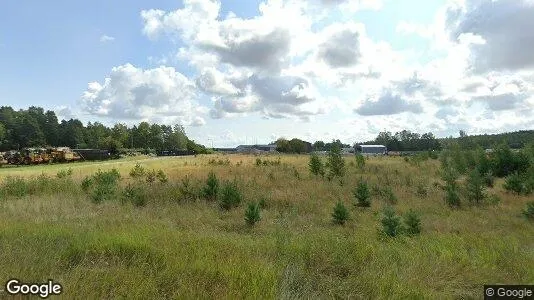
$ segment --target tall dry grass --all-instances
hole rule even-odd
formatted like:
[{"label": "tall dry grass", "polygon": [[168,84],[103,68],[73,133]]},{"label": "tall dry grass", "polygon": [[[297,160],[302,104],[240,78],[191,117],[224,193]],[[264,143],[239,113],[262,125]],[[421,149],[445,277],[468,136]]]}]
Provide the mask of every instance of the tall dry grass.
[{"label": "tall dry grass", "polygon": [[[350,163],[355,157],[346,157],[347,173],[343,180],[334,179],[330,181],[309,174],[307,156],[280,156],[280,164],[256,166],[256,156],[236,155],[212,156],[120,160],[102,163],[87,163],[0,169],[0,177],[4,183],[0,192],[0,280],[15,277],[28,282],[46,281],[49,277],[63,284],[65,298],[277,298],[481,298],[482,285],[494,283],[525,284],[534,282],[534,225],[520,215],[529,198],[505,193],[499,180],[491,191],[502,199],[499,204],[450,209],[444,201],[437,161],[430,160],[411,165],[400,158],[370,158],[362,169]],[[379,233],[383,207],[389,203],[380,191],[387,187],[396,197],[395,211],[401,215],[411,209],[422,215],[422,233],[416,237],[402,236],[392,239],[383,238]],[[122,174],[116,198],[95,205],[80,187],[81,180],[99,169],[105,171],[115,168]],[[245,199],[241,206],[227,211],[221,210],[217,202],[203,199],[201,191],[210,170],[221,180],[236,182]],[[138,163],[148,170],[163,170],[169,178],[169,183],[147,183],[141,179],[129,178],[129,172]],[[141,185],[150,195],[142,208],[120,200],[120,189],[129,185]],[[366,180],[371,187],[372,200],[370,208],[356,208],[352,191],[360,180]],[[243,219],[247,202],[263,200],[266,206],[261,211],[261,221],[251,228]],[[351,217],[343,227],[332,224],[332,207],[341,200],[349,208]],[[33,188],[16,193],[6,192],[5,182],[17,178]],[[59,170],[72,167],[72,175],[66,178],[54,178]],[[190,192],[182,187],[187,176]],[[212,163],[229,159],[230,164]],[[260,158],[275,161],[277,156]]]}]

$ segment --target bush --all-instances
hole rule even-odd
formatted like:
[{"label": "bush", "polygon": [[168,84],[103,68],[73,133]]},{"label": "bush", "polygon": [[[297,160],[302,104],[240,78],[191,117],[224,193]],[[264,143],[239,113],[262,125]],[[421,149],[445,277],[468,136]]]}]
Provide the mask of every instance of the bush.
[{"label": "bush", "polygon": [[356,161],[356,164],[358,168],[362,169],[365,165],[365,159],[363,155],[359,153],[356,153],[355,157]]},{"label": "bush", "polygon": [[209,165],[217,165],[224,166],[231,165],[231,163],[229,159],[222,160],[222,159],[217,160],[215,159],[210,159],[208,162]]},{"label": "bush", "polygon": [[7,196],[22,197],[30,193],[28,184],[23,178],[19,177],[13,177],[9,176],[4,179],[2,186],[2,192]]},{"label": "bush", "polygon": [[228,210],[235,207],[239,206],[242,201],[243,197],[237,186],[236,182],[226,182],[222,187],[220,197],[219,204],[222,209]]},{"label": "bush", "polygon": [[472,170],[469,174],[466,181],[466,195],[468,200],[472,203],[479,204],[483,201],[486,196],[484,192],[485,186],[482,178],[477,170]]},{"label": "bush", "polygon": [[386,235],[392,237],[394,237],[401,233],[402,228],[401,225],[400,218],[396,215],[394,209],[389,206],[385,208],[383,212],[384,216],[381,221],[383,227],[382,232]]},{"label": "bush", "polygon": [[144,176],[146,171],[144,167],[142,167],[138,162],[130,171],[129,175],[133,178],[139,178]]},{"label": "bush", "polygon": [[215,200],[217,197],[218,192],[219,188],[219,182],[216,176],[213,172],[209,172],[205,187],[203,189],[203,196],[210,200]]},{"label": "bush", "polygon": [[517,194],[524,194],[526,191],[526,187],[521,176],[516,172],[508,176],[505,180],[504,187],[507,191],[511,191],[516,193]]},{"label": "bush", "polygon": [[194,201],[197,197],[199,195],[199,191],[198,186],[195,185],[192,181],[188,175],[186,175],[183,179],[182,177],[181,183],[178,188],[181,195],[181,199],[187,201]]},{"label": "bush", "polygon": [[122,193],[122,202],[125,203],[129,202],[133,204],[134,206],[138,207],[142,207],[146,205],[148,201],[148,196],[144,186],[140,185],[139,184],[135,185],[128,184],[128,186],[124,188],[123,192]]},{"label": "bush", "polygon": [[146,175],[146,181],[147,183],[151,183],[155,182],[157,175],[156,171],[154,170],[149,171]]},{"label": "bush", "polygon": [[260,210],[260,206],[258,204],[254,203],[249,203],[246,210],[245,211],[245,220],[248,225],[252,226],[256,223],[261,220]]},{"label": "bush", "polygon": [[94,174],[90,177],[86,177],[82,182],[82,189],[86,192],[90,194],[91,200],[95,203],[100,203],[106,200],[111,200],[115,195],[120,177],[120,173],[115,169],[103,172],[99,170]]},{"label": "bush", "polygon": [[354,192],[354,195],[357,201],[356,206],[361,207],[369,207],[371,206],[370,195],[369,189],[367,183],[363,181],[360,181]]},{"label": "bush", "polygon": [[341,147],[336,143],[334,143],[330,150],[327,165],[328,165],[330,178],[337,177],[335,176],[342,177],[345,175],[345,162],[342,156],[341,151]]},{"label": "bush", "polygon": [[266,160],[268,159],[263,160],[259,158],[256,158],[256,163],[255,161],[256,166],[277,166],[281,165],[281,159],[279,158],[276,159],[278,160]]},{"label": "bush", "polygon": [[98,204],[109,198],[108,196],[111,194],[111,190],[108,187],[100,185],[94,188],[90,195],[91,200],[95,203]]},{"label": "bush", "polygon": [[445,200],[447,204],[451,207],[459,207],[461,203],[460,197],[458,192],[458,188],[456,180],[458,178],[458,174],[456,170],[451,167],[447,162],[443,161],[442,162],[441,176],[445,183]]},{"label": "bush", "polygon": [[451,207],[460,207],[461,203],[460,197],[458,193],[457,188],[455,185],[447,184],[445,188],[446,193],[445,196],[446,203]]},{"label": "bush", "polygon": [[408,213],[405,214],[404,218],[405,230],[407,234],[411,235],[415,235],[420,234],[421,230],[421,220],[419,215],[414,211],[410,209]]},{"label": "bush", "polygon": [[527,219],[531,220],[534,220],[534,201],[529,201],[531,202],[528,202],[524,211],[523,210],[523,214]]},{"label": "bush", "polygon": [[168,182],[168,178],[166,174],[163,170],[159,169],[156,175],[157,180],[162,183],[166,183]]},{"label": "bush", "polygon": [[92,184],[92,178],[90,176],[86,176],[82,181],[81,183],[81,187],[84,192],[88,192],[88,191]]},{"label": "bush", "polygon": [[505,177],[514,173],[523,173],[529,168],[530,164],[530,160],[527,154],[522,151],[517,153],[512,152],[507,144],[502,144],[497,146],[492,153],[492,170],[495,175],[499,177]]},{"label": "bush", "polygon": [[324,167],[324,165],[320,158],[316,153],[312,153],[310,156],[309,165],[310,172],[314,175],[319,175],[324,176],[325,172]]},{"label": "bush", "polygon": [[69,177],[71,176],[73,171],[72,170],[70,167],[69,169],[65,170],[65,169],[58,171],[56,175],[58,179],[59,178],[64,178]]},{"label": "bush", "polygon": [[336,224],[343,225],[349,218],[349,213],[347,209],[341,201],[339,201],[335,206],[332,214],[333,222]]},{"label": "bush", "polygon": [[120,174],[118,170],[114,168],[113,169],[105,172],[100,171],[99,169],[93,176],[93,180],[96,184],[107,185],[116,185],[118,182],[120,178]]}]

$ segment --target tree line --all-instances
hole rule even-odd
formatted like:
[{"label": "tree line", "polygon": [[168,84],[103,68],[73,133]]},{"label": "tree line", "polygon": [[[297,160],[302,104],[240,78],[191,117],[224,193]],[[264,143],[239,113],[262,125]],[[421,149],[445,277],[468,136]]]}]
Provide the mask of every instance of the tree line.
[{"label": "tree line", "polygon": [[32,106],[24,110],[15,110],[8,106],[1,106],[0,111],[0,151],[13,150],[29,147],[64,146],[75,148],[94,148],[114,150],[125,148],[135,149],[176,150],[189,150],[198,153],[205,153],[207,149],[187,137],[183,126],[177,125],[172,126],[168,125],[151,124],[143,122],[130,127],[124,124],[118,123],[112,127],[108,127],[98,122],[89,123],[85,126],[79,119],[72,119],[59,121],[54,111],[49,110],[45,111],[43,108]]},{"label": "tree line", "polygon": [[312,143],[295,138],[290,140],[281,138],[271,144],[277,144],[277,151],[284,153],[308,153],[314,151],[329,151],[335,146],[341,148],[355,147],[358,145],[364,145],[377,144],[386,146],[389,151],[437,151],[454,146],[464,150],[473,150],[479,147],[486,149],[493,148],[497,145],[504,144],[508,145],[511,149],[517,149],[525,147],[529,141],[534,141],[534,130],[526,130],[514,132],[490,135],[486,134],[482,135],[474,135],[470,136],[464,131],[459,131],[459,137],[436,138],[432,132],[425,133],[421,134],[412,132],[407,129],[394,133],[387,131],[380,132],[375,139],[351,145],[342,143],[339,139],[330,142],[318,141]]}]

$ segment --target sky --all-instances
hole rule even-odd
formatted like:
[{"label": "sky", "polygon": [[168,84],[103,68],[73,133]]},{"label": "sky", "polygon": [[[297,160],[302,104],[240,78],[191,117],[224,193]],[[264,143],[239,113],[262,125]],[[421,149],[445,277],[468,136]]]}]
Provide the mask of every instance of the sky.
[{"label": "sky", "polygon": [[470,134],[497,133],[534,128],[534,0],[251,0],[69,1],[5,0],[0,3],[0,104],[22,109],[33,105],[55,111],[60,119],[78,118],[85,123],[98,121],[109,126],[119,122],[131,125],[144,121],[170,125],[181,124],[192,139],[209,146],[226,147],[255,143],[268,143],[280,137],[299,138],[310,141],[339,139],[348,144],[373,139],[381,131],[397,132],[405,129],[420,133],[433,132],[437,137],[457,136],[460,129]]}]

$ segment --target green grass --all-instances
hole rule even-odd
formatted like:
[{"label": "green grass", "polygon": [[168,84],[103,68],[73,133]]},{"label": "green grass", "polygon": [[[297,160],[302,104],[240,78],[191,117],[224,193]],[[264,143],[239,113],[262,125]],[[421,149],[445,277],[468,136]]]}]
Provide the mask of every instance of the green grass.
[{"label": "green grass", "polygon": [[[281,156],[281,165],[256,166],[254,156],[200,156],[194,157],[144,159],[136,158],[100,163],[79,163],[0,169],[0,179],[15,175],[32,182],[43,173],[53,178],[60,169],[72,168],[73,189],[61,187],[60,192],[51,192],[49,185],[22,196],[9,194],[0,197],[0,281],[15,277],[27,282],[45,282],[50,278],[64,285],[62,298],[181,298],[249,298],[481,298],[483,284],[528,284],[534,282],[534,224],[520,214],[529,198],[504,192],[501,180],[489,191],[503,200],[497,205],[471,206],[451,210],[444,201],[436,161],[426,161],[417,166],[404,162],[401,158],[375,158],[368,160],[363,168],[349,166],[342,186],[338,180],[327,181],[308,174],[308,156]],[[115,167],[122,173],[121,188],[137,182],[127,174],[137,162],[150,171],[161,169],[169,176],[169,183],[142,184],[150,192],[147,204],[139,208],[130,203],[122,204],[120,199],[94,204],[80,187],[81,179],[101,169],[105,171]],[[398,199],[394,210],[401,215],[412,209],[421,214],[422,234],[413,237],[402,235],[395,238],[386,238],[380,235],[382,211],[388,201],[373,194],[370,208],[355,208],[352,191],[362,178],[372,185],[389,186]],[[201,199],[181,199],[179,186],[186,175],[201,189],[210,170],[221,180],[236,181],[244,197],[241,205],[228,211],[220,209],[217,202]],[[265,198],[260,220],[252,229],[244,220],[245,205]],[[332,207],[341,200],[350,211],[351,218],[343,227],[332,223]],[[230,165],[213,165],[208,162],[214,158],[232,161]],[[301,174],[298,180],[294,175],[294,168]],[[417,192],[425,187],[426,195]]]}]

